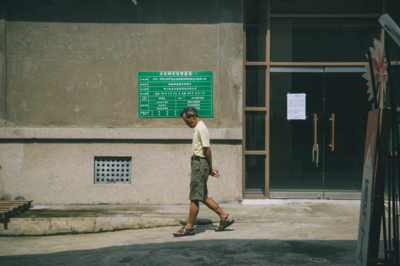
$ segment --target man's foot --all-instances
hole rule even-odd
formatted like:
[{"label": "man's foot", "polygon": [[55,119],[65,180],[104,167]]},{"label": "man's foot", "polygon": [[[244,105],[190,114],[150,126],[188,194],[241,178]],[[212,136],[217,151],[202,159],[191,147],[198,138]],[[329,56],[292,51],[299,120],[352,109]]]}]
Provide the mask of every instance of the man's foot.
[{"label": "man's foot", "polygon": [[234,223],[234,221],[228,214],[225,219],[226,220],[221,220],[220,223],[219,227],[215,230],[216,232],[221,231],[222,231]]},{"label": "man's foot", "polygon": [[195,235],[195,230],[194,228],[190,229],[185,228],[187,227],[181,227],[183,228],[178,231],[172,234],[176,237],[187,236],[191,235]]}]

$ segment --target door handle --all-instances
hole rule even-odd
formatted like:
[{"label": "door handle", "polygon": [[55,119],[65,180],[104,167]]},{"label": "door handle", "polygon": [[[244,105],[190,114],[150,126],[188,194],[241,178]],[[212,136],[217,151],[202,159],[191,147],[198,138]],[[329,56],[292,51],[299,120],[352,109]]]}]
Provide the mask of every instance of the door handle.
[{"label": "door handle", "polygon": [[317,115],[315,112],[313,115],[313,131],[314,135],[313,142],[312,157],[312,161],[316,163],[316,167],[318,168],[319,156],[319,148],[317,142],[317,119],[318,121]]},{"label": "door handle", "polygon": [[331,114],[331,118],[328,120],[330,120],[332,124],[331,125],[331,144],[328,145],[331,147],[331,151],[334,151],[334,143],[335,127],[335,114]]},{"label": "door handle", "polygon": [[314,128],[313,126],[314,130],[314,144],[313,142],[314,151],[317,151],[317,119],[318,121],[317,115],[315,112],[313,115],[313,120],[314,124],[313,122]]}]

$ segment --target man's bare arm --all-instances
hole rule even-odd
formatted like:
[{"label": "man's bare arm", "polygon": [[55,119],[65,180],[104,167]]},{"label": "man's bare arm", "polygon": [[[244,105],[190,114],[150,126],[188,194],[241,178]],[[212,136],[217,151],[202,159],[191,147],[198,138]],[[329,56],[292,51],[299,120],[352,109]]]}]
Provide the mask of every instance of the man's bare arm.
[{"label": "man's bare arm", "polygon": [[204,147],[204,151],[210,170],[210,174],[215,177],[219,177],[220,175],[215,167],[212,166],[212,156],[211,149],[210,147],[206,147],[205,149]]}]

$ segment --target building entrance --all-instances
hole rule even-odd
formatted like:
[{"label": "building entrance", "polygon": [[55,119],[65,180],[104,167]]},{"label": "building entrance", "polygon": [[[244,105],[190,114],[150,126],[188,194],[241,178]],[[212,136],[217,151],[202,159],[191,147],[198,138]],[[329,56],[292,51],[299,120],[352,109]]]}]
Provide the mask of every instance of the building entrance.
[{"label": "building entrance", "polygon": [[[292,0],[289,6],[285,1],[257,0],[245,0],[244,5],[244,57],[243,129],[242,158],[243,177],[242,184],[244,198],[308,198],[359,199],[362,179],[364,146],[367,114],[371,108],[368,99],[366,80],[361,77],[367,64],[365,53],[371,46],[374,39],[382,40],[383,30],[376,21],[391,1],[375,2],[362,1],[354,5],[343,5],[339,2],[321,3],[318,7],[307,5],[306,0]],[[306,120],[287,121],[287,93],[306,93]]]},{"label": "building entrance", "polygon": [[[371,108],[366,91],[366,82],[361,75],[366,69],[362,67],[271,67],[270,80],[270,139],[269,174],[270,198],[344,198],[351,199],[360,197],[362,178],[365,138],[368,112]],[[306,93],[306,119],[287,121],[287,93]]]}]

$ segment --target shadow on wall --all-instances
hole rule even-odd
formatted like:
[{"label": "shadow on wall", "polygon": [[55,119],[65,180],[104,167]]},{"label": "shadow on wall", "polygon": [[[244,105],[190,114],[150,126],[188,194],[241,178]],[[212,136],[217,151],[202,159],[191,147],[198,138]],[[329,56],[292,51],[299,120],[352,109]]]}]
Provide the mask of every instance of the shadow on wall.
[{"label": "shadow on wall", "polygon": [[[48,254],[12,256],[2,256],[1,259],[4,265],[61,265],[65,264],[72,265],[116,265],[120,264],[127,265],[304,265],[350,265],[354,265],[355,259],[356,241],[334,240],[280,240],[228,239],[226,240],[213,240],[191,241],[161,243],[110,247],[90,250],[77,250]],[[197,236],[190,236],[191,240]]]},{"label": "shadow on wall", "polygon": [[0,194],[0,200],[11,200],[11,196],[7,194]]},{"label": "shadow on wall", "polygon": [[[12,200],[11,196],[7,194],[0,194],[0,201],[5,200]],[[18,196],[13,199],[15,200],[27,200],[22,196]]]},{"label": "shadow on wall", "polygon": [[67,1],[63,0],[6,0],[7,10],[7,21],[61,22],[96,23],[137,23],[204,24],[229,23],[242,23],[242,0],[162,0],[136,0],[137,4],[136,6],[132,0],[71,0]]}]

